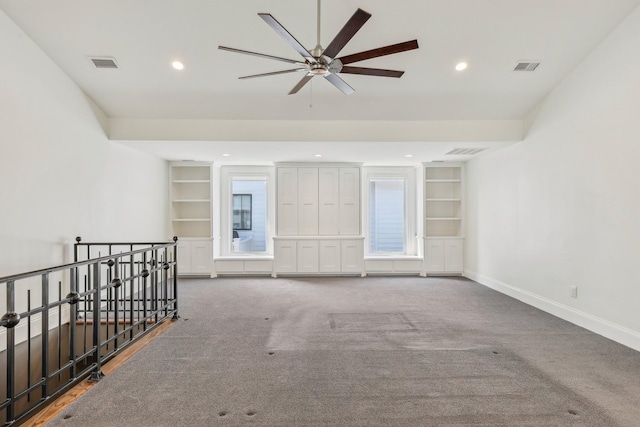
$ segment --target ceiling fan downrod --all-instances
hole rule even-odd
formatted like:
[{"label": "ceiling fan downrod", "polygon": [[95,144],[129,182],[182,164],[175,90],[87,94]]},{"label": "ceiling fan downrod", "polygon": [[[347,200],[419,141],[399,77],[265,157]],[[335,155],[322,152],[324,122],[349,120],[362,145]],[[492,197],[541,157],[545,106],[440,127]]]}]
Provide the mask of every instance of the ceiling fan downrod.
[{"label": "ceiling fan downrod", "polygon": [[313,57],[317,59],[321,57],[324,50],[321,45],[321,0],[317,0],[317,43],[314,49],[310,52]]}]

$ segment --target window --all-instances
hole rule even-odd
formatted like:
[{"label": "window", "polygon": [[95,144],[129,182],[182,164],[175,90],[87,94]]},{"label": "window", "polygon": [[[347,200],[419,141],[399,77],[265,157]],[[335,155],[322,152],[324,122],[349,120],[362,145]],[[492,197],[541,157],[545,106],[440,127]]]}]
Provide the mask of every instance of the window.
[{"label": "window", "polygon": [[220,195],[219,252],[217,256],[265,256],[273,253],[273,243],[270,233],[275,227],[273,215],[275,201],[274,174],[274,168],[262,166],[223,166],[220,171],[221,184],[220,189]]},{"label": "window", "polygon": [[415,183],[416,169],[412,167],[363,167],[364,177],[362,197],[364,211],[363,220],[363,228],[366,232],[365,241],[366,254],[370,256],[415,256],[418,252],[416,218],[416,194]]},{"label": "window", "polygon": [[369,211],[370,215],[369,226],[369,253],[405,253],[405,204],[404,197],[405,193],[404,180],[400,179],[374,179],[370,181],[369,200]]},{"label": "window", "polygon": [[233,229],[239,231],[252,230],[252,194],[233,194]]}]

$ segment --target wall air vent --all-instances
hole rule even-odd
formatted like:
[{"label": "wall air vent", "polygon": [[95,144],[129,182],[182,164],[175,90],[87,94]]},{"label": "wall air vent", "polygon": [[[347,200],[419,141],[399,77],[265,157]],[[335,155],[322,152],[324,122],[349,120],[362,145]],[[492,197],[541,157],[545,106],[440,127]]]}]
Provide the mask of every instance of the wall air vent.
[{"label": "wall air vent", "polygon": [[444,154],[448,155],[474,155],[479,153],[487,149],[488,148],[457,148],[450,151]]},{"label": "wall air vent", "polygon": [[535,71],[538,67],[540,64],[540,62],[532,61],[521,61],[519,62],[518,62],[514,69],[514,71]]},{"label": "wall air vent", "polygon": [[89,58],[96,68],[103,69],[116,69],[119,67],[118,66],[114,58],[110,57],[91,57]]}]

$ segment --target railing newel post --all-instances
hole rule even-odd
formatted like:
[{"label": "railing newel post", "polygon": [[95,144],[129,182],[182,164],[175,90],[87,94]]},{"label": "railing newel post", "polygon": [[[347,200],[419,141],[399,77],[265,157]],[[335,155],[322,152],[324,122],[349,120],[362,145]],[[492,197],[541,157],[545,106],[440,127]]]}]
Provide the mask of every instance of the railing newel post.
[{"label": "railing newel post", "polygon": [[172,320],[179,320],[178,305],[178,246],[177,248],[178,237],[174,235],[173,239],[174,243],[173,250],[174,257],[173,268],[173,278],[172,276],[173,284],[173,290],[174,312]]},{"label": "railing newel post", "polygon": [[9,425],[14,418],[15,414],[15,403],[12,398],[15,394],[16,381],[14,369],[15,363],[15,326],[20,322],[20,317],[15,311],[15,281],[8,281],[6,288],[6,301],[7,313],[2,317],[3,325],[7,330],[7,350],[7,354],[6,358],[7,362],[6,371],[6,388],[7,398],[12,400],[6,408],[6,424]]}]

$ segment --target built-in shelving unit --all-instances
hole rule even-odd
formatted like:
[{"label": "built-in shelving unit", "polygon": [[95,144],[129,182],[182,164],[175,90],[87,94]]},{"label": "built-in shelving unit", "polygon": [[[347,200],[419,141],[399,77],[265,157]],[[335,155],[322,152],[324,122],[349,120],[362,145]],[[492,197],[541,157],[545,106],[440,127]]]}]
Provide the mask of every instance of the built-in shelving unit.
[{"label": "built-in shelving unit", "polygon": [[434,164],[426,163],[424,171],[424,206],[425,264],[425,274],[460,274],[463,270],[464,219],[463,206],[463,166],[459,164],[444,163],[440,164]]},{"label": "built-in shelving unit", "polygon": [[425,237],[458,237],[462,235],[462,166],[426,166],[424,191],[425,195]]},{"label": "built-in shelving unit", "polygon": [[178,274],[209,274],[211,270],[212,254],[212,164],[204,162],[170,162],[170,215],[173,234],[179,237],[178,248]]}]

